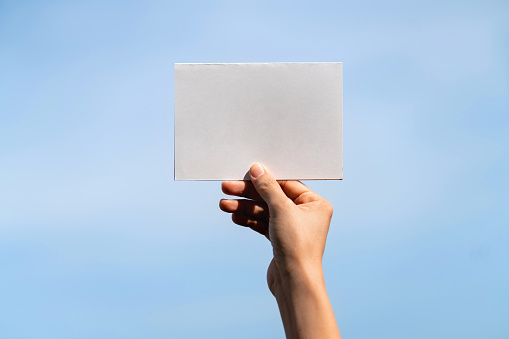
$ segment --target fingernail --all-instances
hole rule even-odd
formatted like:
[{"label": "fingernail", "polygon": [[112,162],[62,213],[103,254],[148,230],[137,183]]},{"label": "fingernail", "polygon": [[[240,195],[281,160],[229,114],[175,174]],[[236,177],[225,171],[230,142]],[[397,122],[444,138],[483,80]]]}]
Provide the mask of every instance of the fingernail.
[{"label": "fingernail", "polygon": [[250,173],[252,177],[256,178],[264,174],[264,169],[260,164],[256,163],[252,165],[250,169]]}]

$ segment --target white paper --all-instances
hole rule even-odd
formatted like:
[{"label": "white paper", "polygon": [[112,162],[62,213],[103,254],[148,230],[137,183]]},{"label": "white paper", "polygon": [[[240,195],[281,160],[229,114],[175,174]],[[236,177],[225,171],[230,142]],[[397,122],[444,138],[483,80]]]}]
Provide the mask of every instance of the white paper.
[{"label": "white paper", "polygon": [[252,163],[261,163],[278,179],[342,179],[342,63],[252,63],[248,64],[175,64],[175,180],[244,180]]}]

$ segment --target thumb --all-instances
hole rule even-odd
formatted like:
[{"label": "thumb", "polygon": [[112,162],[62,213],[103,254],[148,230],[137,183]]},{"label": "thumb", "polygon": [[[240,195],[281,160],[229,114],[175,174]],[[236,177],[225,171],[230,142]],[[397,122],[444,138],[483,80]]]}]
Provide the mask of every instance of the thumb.
[{"label": "thumb", "polygon": [[287,203],[289,200],[279,184],[275,179],[261,164],[256,163],[251,166],[249,173],[252,183],[258,193],[261,197],[267,204],[270,208],[280,204]]}]

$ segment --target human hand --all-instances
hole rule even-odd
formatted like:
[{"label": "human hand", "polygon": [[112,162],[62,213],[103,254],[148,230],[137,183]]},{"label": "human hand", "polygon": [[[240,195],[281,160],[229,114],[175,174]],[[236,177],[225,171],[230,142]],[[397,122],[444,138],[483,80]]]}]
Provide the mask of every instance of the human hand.
[{"label": "human hand", "polygon": [[254,164],[250,169],[250,181],[223,182],[222,189],[225,194],[247,198],[235,200],[225,199],[220,200],[220,208],[224,211],[232,214],[233,223],[248,227],[266,236],[272,244],[274,256],[267,271],[267,282],[278,303],[287,338],[341,338],[326,291],[322,268],[322,259],[333,210],[330,203],[298,181],[278,181],[259,164]]},{"label": "human hand", "polygon": [[321,270],[322,258],[333,210],[330,203],[298,181],[276,181],[273,176],[260,165],[256,164],[251,167],[250,172],[251,181],[243,181],[223,182],[222,187],[224,193],[235,196],[243,197],[248,199],[232,200],[222,199],[219,206],[223,211],[231,213],[233,222],[240,225],[248,227],[264,235],[269,239],[273,246],[274,260],[269,268],[268,275],[269,287],[274,294],[274,284],[279,282],[279,272],[291,276],[297,274]]}]

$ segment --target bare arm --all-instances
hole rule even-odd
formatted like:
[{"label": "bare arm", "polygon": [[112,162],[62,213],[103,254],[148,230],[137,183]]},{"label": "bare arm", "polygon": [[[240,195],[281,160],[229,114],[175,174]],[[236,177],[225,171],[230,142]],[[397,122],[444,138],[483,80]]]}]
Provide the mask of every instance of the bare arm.
[{"label": "bare arm", "polygon": [[223,211],[232,213],[232,220],[237,224],[249,227],[265,236],[271,241],[274,257],[268,268],[267,277],[269,288],[276,298],[280,311],[287,338],[341,338],[331,305],[328,298],[323,277],[322,260],[327,235],[332,215],[332,207],[330,203],[298,181],[276,181],[264,167],[255,163],[250,170],[251,182],[246,181],[224,182],[222,186],[224,193],[245,198],[237,200],[221,200],[220,207]]}]

